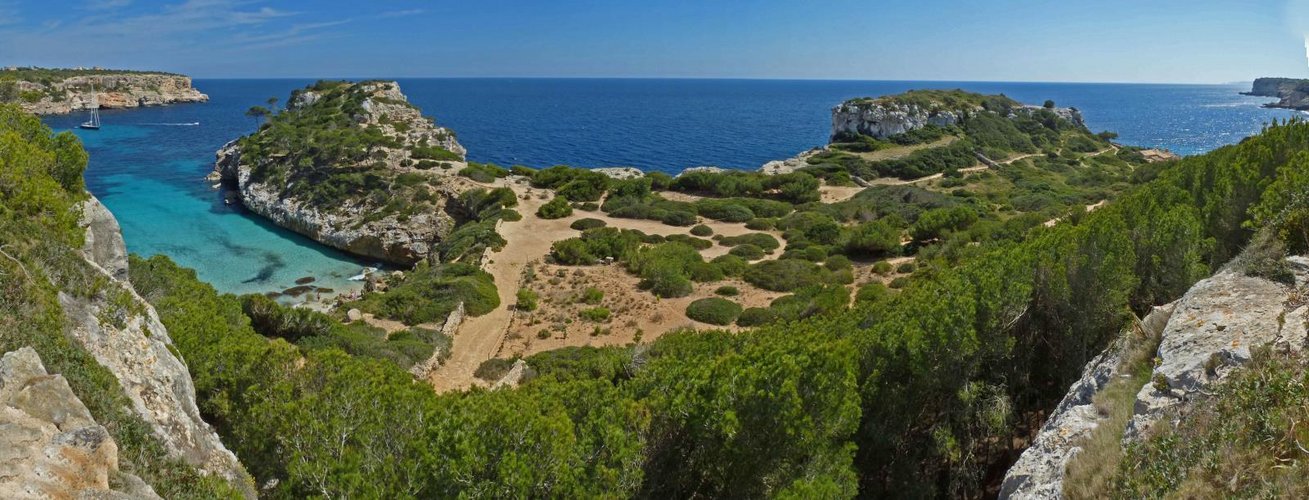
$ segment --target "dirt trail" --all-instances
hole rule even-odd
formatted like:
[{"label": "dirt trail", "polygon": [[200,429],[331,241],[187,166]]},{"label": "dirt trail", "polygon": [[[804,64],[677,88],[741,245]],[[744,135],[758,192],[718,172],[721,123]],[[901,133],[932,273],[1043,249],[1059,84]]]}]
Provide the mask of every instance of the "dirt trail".
[{"label": "dirt trail", "polygon": [[[1085,212],[1091,212],[1102,207],[1107,204],[1108,200],[1101,200],[1099,202],[1085,206]],[[1046,227],[1052,227],[1064,218],[1060,217],[1057,217],[1042,223]]]},{"label": "dirt trail", "polygon": [[[523,271],[530,261],[544,259],[555,241],[576,236],[581,233],[568,227],[573,221],[583,218],[593,218],[605,221],[609,227],[640,230],[648,234],[689,234],[689,227],[674,227],[650,220],[615,218],[601,212],[574,211],[572,216],[551,221],[535,217],[536,210],[549,199],[540,198],[546,191],[501,178],[493,187],[511,187],[519,196],[519,204],[515,209],[524,216],[520,221],[502,223],[498,231],[507,242],[501,252],[492,252],[482,267],[493,276],[501,303],[499,307],[485,315],[466,318],[454,335],[451,357],[429,375],[429,381],[438,392],[466,389],[475,386],[489,386],[487,382],[478,379],[472,375],[480,364],[500,353],[513,317],[513,310]],[[783,246],[765,258],[777,258],[785,249],[785,242],[779,231],[756,231],[745,228],[744,224],[705,220],[703,224],[709,226],[717,234],[732,236],[757,232],[772,234]],[[716,244],[700,252],[706,260],[728,253],[730,248]]]}]

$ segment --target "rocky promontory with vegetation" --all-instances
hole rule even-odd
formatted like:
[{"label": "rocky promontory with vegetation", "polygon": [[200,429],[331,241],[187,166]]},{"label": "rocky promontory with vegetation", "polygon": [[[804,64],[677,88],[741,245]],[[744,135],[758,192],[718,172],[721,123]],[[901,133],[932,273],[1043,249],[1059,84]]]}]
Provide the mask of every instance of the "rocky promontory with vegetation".
[{"label": "rocky promontory with vegetation", "polygon": [[447,208],[447,202],[469,188],[468,180],[453,176],[456,165],[462,168],[465,151],[450,130],[436,125],[408,101],[395,82],[374,81],[357,83],[323,81],[292,93],[285,109],[268,117],[256,132],[226,144],[218,153],[213,176],[238,193],[243,206],[281,226],[350,253],[409,266],[428,256],[458,223]]},{"label": "rocky promontory with vegetation", "polygon": [[1278,98],[1278,102],[1266,104],[1265,107],[1282,108],[1300,110],[1309,110],[1309,79],[1278,78],[1274,77],[1257,78],[1253,83],[1251,91],[1242,93],[1245,95]]},{"label": "rocky promontory with vegetation", "polygon": [[207,96],[194,88],[189,77],[173,73],[94,69],[7,68],[0,71],[0,103],[16,103],[25,110],[39,115],[62,114],[90,108],[94,103],[103,109],[114,109],[209,101]]}]

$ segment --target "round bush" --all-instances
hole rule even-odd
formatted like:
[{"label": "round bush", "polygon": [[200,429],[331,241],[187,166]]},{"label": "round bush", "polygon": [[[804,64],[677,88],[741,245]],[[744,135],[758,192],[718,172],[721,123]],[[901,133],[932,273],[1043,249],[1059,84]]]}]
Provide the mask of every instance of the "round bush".
[{"label": "round bush", "polygon": [[690,230],[690,234],[701,237],[705,237],[713,235],[713,230],[708,226],[702,224],[694,226]]},{"label": "round bush", "polygon": [[604,227],[608,224],[605,221],[593,218],[583,218],[577,220],[570,224],[570,228],[575,230],[582,231],[589,229]]},{"label": "round bush", "polygon": [[742,312],[741,306],[731,301],[716,297],[695,300],[686,308],[686,315],[691,319],[705,323],[723,326],[732,324],[739,317]]},{"label": "round bush", "polygon": [[876,273],[880,275],[884,275],[888,274],[892,271],[893,267],[889,262],[885,261],[879,261],[872,265],[872,270]]},{"label": "round bush", "polygon": [[916,269],[916,265],[911,262],[906,262],[901,264],[896,268],[896,272],[904,274],[913,273]]},{"label": "round bush", "polygon": [[899,277],[894,279],[889,283],[889,287],[895,289],[899,289],[904,287],[908,285],[908,279],[905,277]]},{"label": "round bush", "polygon": [[770,309],[757,307],[753,307],[744,310],[739,316],[736,322],[738,326],[747,327],[764,325],[772,322],[776,320],[776,314]]},{"label": "round bush", "polygon": [[725,276],[741,276],[749,267],[749,262],[745,259],[739,256],[730,254],[720,256],[713,259],[711,263],[718,267]]},{"label": "round bush", "polygon": [[745,228],[758,231],[775,229],[776,219],[772,218],[755,218],[745,222]]},{"label": "round bush", "polygon": [[543,205],[537,210],[536,215],[543,219],[557,219],[567,217],[572,215],[573,210],[566,197],[560,196],[556,196],[555,198]]},{"label": "round bush", "polygon": [[739,290],[737,287],[729,285],[721,286],[715,290],[715,294],[723,296],[735,296],[739,295]]},{"label": "round bush", "polygon": [[810,261],[794,259],[765,261],[754,264],[744,275],[744,279],[748,282],[766,290],[784,292],[794,291],[800,288],[822,284],[831,278],[830,273]]},{"label": "round bush", "polygon": [[879,282],[871,282],[860,286],[856,294],[856,301],[861,302],[875,302],[890,296],[890,291],[886,286]]},{"label": "round bush", "polygon": [[732,248],[729,252],[729,255],[737,256],[747,260],[757,260],[763,258],[765,254],[761,248],[753,244],[742,244]]},{"label": "round bush", "polygon": [[690,226],[696,223],[697,219],[695,213],[680,211],[668,211],[661,214],[658,218],[664,224],[675,226]]}]

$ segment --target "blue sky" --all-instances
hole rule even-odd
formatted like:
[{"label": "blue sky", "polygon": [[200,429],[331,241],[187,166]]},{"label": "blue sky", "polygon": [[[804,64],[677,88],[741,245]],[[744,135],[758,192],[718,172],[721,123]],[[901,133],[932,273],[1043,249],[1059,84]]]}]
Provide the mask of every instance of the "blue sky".
[{"label": "blue sky", "polygon": [[472,1],[358,0],[271,1],[245,0],[0,0],[0,65],[89,66],[171,70],[199,77],[419,77],[423,76],[702,77],[1016,81],[1230,82],[1268,75],[1309,77],[1304,38],[1309,31],[1309,0],[1232,1],[1202,0],[992,0],[984,1],[906,0],[476,0]]}]

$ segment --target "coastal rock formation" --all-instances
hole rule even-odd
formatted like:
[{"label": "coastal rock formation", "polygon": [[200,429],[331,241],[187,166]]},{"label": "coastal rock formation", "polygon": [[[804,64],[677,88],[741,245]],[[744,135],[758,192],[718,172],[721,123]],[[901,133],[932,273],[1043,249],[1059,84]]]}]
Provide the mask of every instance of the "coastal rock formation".
[{"label": "coastal rock formation", "polygon": [[1244,95],[1279,98],[1278,102],[1266,104],[1265,107],[1301,110],[1309,110],[1309,80],[1303,79],[1281,78],[1265,78],[1257,78],[1253,83],[1251,91],[1242,93]]},{"label": "coastal rock formation", "polygon": [[[465,179],[452,175],[461,167],[465,151],[451,131],[435,124],[407,101],[395,82],[322,82],[293,94],[287,109],[272,119],[270,125],[253,134],[225,144],[218,152],[213,177],[238,192],[240,201],[247,209],[291,230],[350,253],[408,266],[427,257],[455,225],[455,218],[445,210],[446,201],[472,186]],[[322,128],[308,121],[331,118],[342,122],[334,137],[324,137],[321,149],[297,135]]]},{"label": "coastal rock formation", "polygon": [[960,109],[946,109],[927,107],[912,103],[903,103],[891,101],[865,100],[851,100],[836,106],[832,111],[832,137],[848,134],[864,135],[879,139],[883,139],[928,126],[947,127],[956,125],[971,111]]},{"label": "coastal rock formation", "polygon": [[122,258],[126,253],[118,226],[112,215],[95,199],[84,203],[87,247],[84,252],[93,272],[102,274],[105,278],[99,290],[60,290],[58,297],[68,326],[67,334],[113,374],[132,403],[134,411],[148,424],[169,452],[208,474],[216,474],[251,496],[255,494],[250,478],[233,453],[228,450],[200,415],[196,402],[195,388],[184,362],[175,355],[167,329],[161,324],[153,307],[138,295],[127,281],[118,276],[126,274],[127,264]]},{"label": "coastal rock formation", "polygon": [[[17,102],[27,111],[40,115],[69,113],[90,108],[94,101],[103,109],[114,109],[209,101],[207,96],[194,88],[190,78],[182,75],[158,73],[114,72],[75,74],[61,78],[55,77],[30,78],[23,70],[15,71],[14,91],[19,98]],[[0,72],[0,78],[7,76],[4,72]]]},{"label": "coastal rock formation", "polygon": [[[1293,257],[1286,260],[1295,277],[1295,286],[1289,286],[1228,268],[1194,285],[1182,298],[1168,306],[1158,308],[1143,321],[1142,328],[1152,332],[1161,331],[1156,364],[1150,380],[1137,392],[1132,418],[1123,430],[1124,443],[1143,437],[1153,425],[1171,425],[1162,418],[1203,394],[1209,394],[1233,372],[1251,359],[1251,348],[1267,345],[1284,350],[1303,351],[1309,338],[1305,323],[1309,316],[1309,306],[1304,305],[1300,290],[1309,282],[1309,258]],[[1061,498],[1066,465],[1081,451],[1079,440],[1104,421],[1090,401],[1117,373],[1121,351],[1115,345],[1092,361],[1047,421],[1033,443],[1006,474],[1000,498]]]},{"label": "coastal rock formation", "polygon": [[159,498],[152,489],[139,478],[119,470],[117,445],[104,427],[99,425],[62,376],[48,374],[37,353],[30,346],[0,356],[0,498],[14,499],[63,498]]},{"label": "coastal rock formation", "polygon": [[[1081,451],[1080,440],[1086,437],[1102,423],[1104,418],[1093,404],[1094,397],[1119,375],[1125,351],[1124,342],[1120,339],[1087,364],[1079,380],[1073,383],[1030,445],[1006,474],[1000,492],[1000,498],[1027,499],[1061,498],[1064,477],[1069,462]],[[1157,307],[1140,322],[1140,328],[1150,337],[1160,335],[1176,307],[1174,303]]]},{"label": "coastal rock formation", "polygon": [[878,98],[861,98],[848,100],[833,108],[831,135],[833,139],[861,135],[879,139],[883,139],[931,126],[946,128],[958,125],[975,113],[988,112],[999,112],[1011,117],[1021,114],[1028,115],[1046,110],[1081,127],[1085,124],[1078,109],[1024,105],[1002,96],[983,96],[955,91],[912,91],[901,95]]}]

